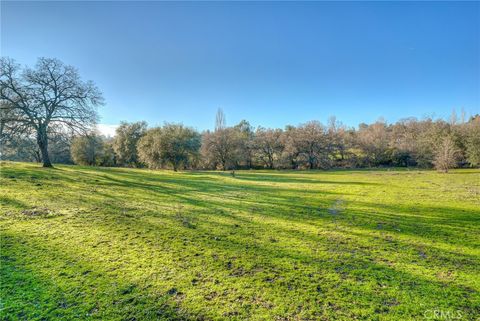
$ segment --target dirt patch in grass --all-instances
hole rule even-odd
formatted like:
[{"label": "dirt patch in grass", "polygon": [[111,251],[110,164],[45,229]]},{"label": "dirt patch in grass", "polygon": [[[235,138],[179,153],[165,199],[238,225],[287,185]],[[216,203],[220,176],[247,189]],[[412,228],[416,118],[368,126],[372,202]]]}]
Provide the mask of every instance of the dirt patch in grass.
[{"label": "dirt patch in grass", "polygon": [[34,207],[30,209],[26,209],[21,211],[19,216],[23,218],[31,219],[34,218],[47,218],[60,216],[61,214],[54,211],[48,208],[44,207]]}]

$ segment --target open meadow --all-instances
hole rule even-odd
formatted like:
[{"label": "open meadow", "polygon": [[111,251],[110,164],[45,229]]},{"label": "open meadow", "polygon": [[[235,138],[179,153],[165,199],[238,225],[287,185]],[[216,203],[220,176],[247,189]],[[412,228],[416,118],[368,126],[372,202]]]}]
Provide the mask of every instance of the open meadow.
[{"label": "open meadow", "polygon": [[1,162],[1,191],[1,301],[0,320],[66,320],[83,319],[116,320],[396,320],[433,319],[438,311],[463,320],[475,320],[480,316],[480,169],[453,170],[446,174],[418,170],[236,171],[234,178],[229,172],[209,171],[176,172],[160,170],[88,167],[59,165],[52,169],[29,163]]}]

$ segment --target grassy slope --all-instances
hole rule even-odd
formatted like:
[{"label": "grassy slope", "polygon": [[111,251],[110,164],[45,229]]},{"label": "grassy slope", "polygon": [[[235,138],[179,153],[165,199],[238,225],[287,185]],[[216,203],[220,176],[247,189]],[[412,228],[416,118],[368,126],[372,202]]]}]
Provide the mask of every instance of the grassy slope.
[{"label": "grassy slope", "polygon": [[402,320],[422,318],[427,309],[459,310],[465,319],[475,319],[480,309],[480,170],[458,170],[445,175],[429,171],[338,171],[318,172],[239,171],[234,179],[228,173],[210,172],[178,172],[60,166],[55,169],[43,169],[34,164],[2,163],[1,170],[1,318],[8,320],[45,318],[118,320],[179,319],[249,319],[253,320],[292,319],[361,319]]}]

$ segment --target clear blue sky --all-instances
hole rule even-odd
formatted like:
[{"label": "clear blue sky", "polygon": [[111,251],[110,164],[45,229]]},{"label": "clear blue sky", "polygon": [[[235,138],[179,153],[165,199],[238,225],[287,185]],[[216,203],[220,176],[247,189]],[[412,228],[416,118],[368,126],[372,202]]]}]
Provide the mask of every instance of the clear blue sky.
[{"label": "clear blue sky", "polygon": [[165,121],[180,122],[200,129],[213,128],[216,109],[220,107],[225,111],[229,126],[245,118],[255,125],[279,127],[315,119],[325,122],[331,114],[349,125],[374,121],[382,115],[389,123],[408,116],[434,115],[446,118],[454,108],[472,113],[480,113],[480,2],[314,2],[293,3],[285,2],[212,3],[160,2],[1,2],[1,43],[2,55],[10,56],[22,64],[33,64],[38,56],[56,57],[67,63],[78,67],[84,79],[93,79],[104,93],[106,105],[100,109],[101,123],[115,124],[122,120],[147,120],[151,126]]}]

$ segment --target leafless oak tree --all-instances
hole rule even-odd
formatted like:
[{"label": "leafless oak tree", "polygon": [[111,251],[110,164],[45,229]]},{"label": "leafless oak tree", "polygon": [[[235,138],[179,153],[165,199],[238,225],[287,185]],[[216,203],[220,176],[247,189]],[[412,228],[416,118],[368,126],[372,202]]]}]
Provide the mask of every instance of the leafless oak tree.
[{"label": "leafless oak tree", "polygon": [[458,156],[458,152],[459,152],[451,138],[447,136],[443,140],[439,145],[436,150],[434,161],[435,168],[440,171],[447,173],[450,168],[454,168],[456,165]]},{"label": "leafless oak tree", "polygon": [[264,165],[270,169],[274,168],[276,163],[282,152],[284,147],[282,143],[282,131],[279,129],[267,129],[262,127],[258,127],[255,133],[254,145],[257,157]]},{"label": "leafless oak tree", "polygon": [[103,104],[103,98],[101,93],[92,81],[85,82],[81,80],[78,72],[74,67],[63,64],[59,59],[39,58],[35,68],[21,68],[12,58],[0,58],[0,97],[2,113],[2,128],[9,128],[12,132],[21,133],[29,130],[34,133],[40,150],[44,167],[52,167],[48,151],[48,138],[50,130],[55,127],[59,127],[77,132],[86,132],[94,125],[97,119],[96,107]]}]

